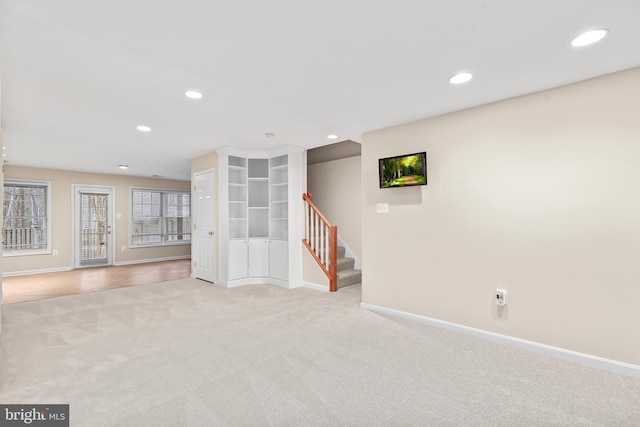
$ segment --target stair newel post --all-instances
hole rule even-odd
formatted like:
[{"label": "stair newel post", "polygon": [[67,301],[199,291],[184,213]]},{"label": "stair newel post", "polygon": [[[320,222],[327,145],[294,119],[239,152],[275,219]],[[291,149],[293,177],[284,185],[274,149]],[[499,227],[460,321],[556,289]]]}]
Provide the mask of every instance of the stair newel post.
[{"label": "stair newel post", "polygon": [[337,226],[331,226],[330,229],[331,236],[330,241],[330,253],[329,251],[330,259],[330,292],[335,292],[337,289],[337,241],[338,233]]},{"label": "stair newel post", "polygon": [[309,228],[310,230],[309,221],[309,216],[310,218],[309,211],[309,207],[308,202],[307,204],[305,200],[304,207],[305,213],[304,222],[305,228],[304,232],[305,240],[309,242]]}]

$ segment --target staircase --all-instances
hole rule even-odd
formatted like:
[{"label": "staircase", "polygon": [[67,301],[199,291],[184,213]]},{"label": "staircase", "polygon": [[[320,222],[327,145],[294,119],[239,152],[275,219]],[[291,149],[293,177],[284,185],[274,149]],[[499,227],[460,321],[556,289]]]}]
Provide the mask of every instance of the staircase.
[{"label": "staircase", "polygon": [[338,245],[337,250],[337,289],[342,288],[354,284],[361,283],[361,278],[362,274],[361,270],[356,270],[354,267],[355,261],[353,258],[349,258],[345,256],[346,251],[344,247]]},{"label": "staircase", "polygon": [[355,284],[361,282],[361,270],[354,269],[355,259],[346,257],[346,248],[338,245],[338,231],[337,226],[331,224],[311,201],[312,194],[308,192],[302,195],[304,203],[304,237],[302,243],[307,248],[329,280],[329,291],[334,292],[339,288]]}]

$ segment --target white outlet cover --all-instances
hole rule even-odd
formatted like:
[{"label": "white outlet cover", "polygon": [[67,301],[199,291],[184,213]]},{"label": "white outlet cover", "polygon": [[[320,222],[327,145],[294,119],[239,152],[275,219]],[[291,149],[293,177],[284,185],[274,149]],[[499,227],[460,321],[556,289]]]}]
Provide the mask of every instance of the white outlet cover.
[{"label": "white outlet cover", "polygon": [[376,212],[380,214],[385,214],[389,212],[389,204],[387,203],[377,203],[376,208]]},{"label": "white outlet cover", "polygon": [[507,304],[508,300],[507,299],[507,290],[501,289],[496,289],[496,303],[500,306]]}]

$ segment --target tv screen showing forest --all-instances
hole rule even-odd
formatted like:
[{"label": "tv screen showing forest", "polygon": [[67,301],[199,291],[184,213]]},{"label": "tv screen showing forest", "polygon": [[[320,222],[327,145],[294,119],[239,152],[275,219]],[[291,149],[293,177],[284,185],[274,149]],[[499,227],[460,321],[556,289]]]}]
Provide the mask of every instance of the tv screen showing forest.
[{"label": "tv screen showing forest", "polygon": [[410,186],[427,184],[426,156],[425,152],[379,159],[379,176],[380,188],[386,188]]}]

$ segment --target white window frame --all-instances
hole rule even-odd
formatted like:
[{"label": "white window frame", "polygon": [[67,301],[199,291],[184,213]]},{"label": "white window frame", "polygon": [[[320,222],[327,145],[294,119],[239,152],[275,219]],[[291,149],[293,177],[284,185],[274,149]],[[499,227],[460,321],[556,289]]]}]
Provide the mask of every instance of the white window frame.
[{"label": "white window frame", "polygon": [[[170,246],[187,245],[191,245],[191,235],[192,237],[191,227],[189,227],[189,240],[167,241],[167,234],[165,217],[163,210],[165,206],[164,200],[165,194],[172,193],[186,194],[189,195],[189,204],[191,208],[191,194],[190,190],[163,189],[143,187],[130,187],[129,196],[130,201],[129,206],[129,218],[130,222],[129,231],[129,247],[133,249],[138,248],[163,247]],[[161,241],[146,244],[134,243],[134,234],[133,236],[135,218],[134,215],[134,192],[138,191],[161,193],[161,234]],[[189,214],[189,219],[191,219],[191,211]]]},{"label": "white window frame", "polygon": [[[22,185],[41,186],[46,187],[46,223],[47,231],[46,235],[47,241],[47,247],[40,249],[12,250],[6,250],[3,243],[2,257],[28,256],[35,255],[46,255],[51,254],[52,212],[51,205],[52,207],[51,184],[52,183],[49,181],[14,179],[5,179],[3,185],[3,196],[4,194],[4,187],[8,185]],[[3,210],[4,208],[4,196],[3,198]],[[3,222],[5,219],[3,215]]]}]

